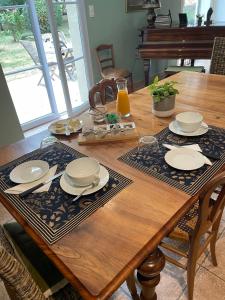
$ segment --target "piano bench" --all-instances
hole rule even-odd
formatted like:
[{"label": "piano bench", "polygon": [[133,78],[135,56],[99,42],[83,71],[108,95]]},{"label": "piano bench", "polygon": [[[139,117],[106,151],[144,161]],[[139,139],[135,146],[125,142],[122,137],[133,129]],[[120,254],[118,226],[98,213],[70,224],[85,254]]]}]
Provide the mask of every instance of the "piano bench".
[{"label": "piano bench", "polygon": [[170,76],[182,71],[190,71],[194,72],[205,73],[205,69],[204,66],[169,66],[165,69],[164,73],[165,71],[166,76]]}]

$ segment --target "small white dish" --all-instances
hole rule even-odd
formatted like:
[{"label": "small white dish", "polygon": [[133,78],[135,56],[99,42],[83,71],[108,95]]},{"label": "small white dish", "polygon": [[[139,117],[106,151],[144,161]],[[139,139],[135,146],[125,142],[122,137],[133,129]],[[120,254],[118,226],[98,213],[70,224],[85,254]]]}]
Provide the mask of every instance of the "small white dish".
[{"label": "small white dish", "polygon": [[70,118],[68,119],[60,120],[53,123],[48,127],[48,129],[51,133],[56,134],[67,135],[67,131],[69,131],[69,133],[75,133],[81,129],[83,124],[82,121],[76,118]]},{"label": "small white dish", "polygon": [[11,181],[12,181],[16,183],[29,183],[37,180],[44,176],[49,170],[49,165],[46,161],[38,160],[32,160],[21,164],[16,167],[11,171],[9,176]]},{"label": "small white dish", "polygon": [[186,133],[193,132],[199,129],[201,125],[203,120],[203,116],[200,113],[196,112],[184,112],[177,114],[176,117],[175,117],[178,128],[179,128],[184,132],[188,132]]},{"label": "small white dish", "polygon": [[188,171],[195,170],[200,168],[205,164],[205,160],[203,155],[200,153],[194,150],[185,148],[178,148],[169,151],[166,153],[165,158],[166,163],[172,167],[181,170]]},{"label": "small white dish", "polygon": [[169,127],[170,131],[178,135],[185,136],[191,136],[189,137],[195,136],[199,136],[204,134],[208,132],[209,129],[207,124],[203,122],[202,123],[199,129],[193,132],[184,132],[179,128],[178,127],[175,120],[173,121],[169,124]]},{"label": "small white dish", "polygon": [[[105,167],[100,165],[99,180],[100,178],[99,184],[95,187],[87,190],[83,195],[88,195],[93,193],[96,192],[101,189],[106,185],[109,180],[109,173],[107,169]],[[60,180],[60,185],[63,190],[64,191],[69,194],[76,196],[80,194],[83,190],[86,187],[79,187],[73,186],[69,184],[68,178],[66,174],[63,174]]]},{"label": "small white dish", "polygon": [[65,171],[67,175],[71,185],[80,186],[87,186],[93,183],[95,179],[99,176],[100,166],[99,162],[96,159],[88,157],[84,157],[82,158],[76,159],[69,163],[67,166]]}]

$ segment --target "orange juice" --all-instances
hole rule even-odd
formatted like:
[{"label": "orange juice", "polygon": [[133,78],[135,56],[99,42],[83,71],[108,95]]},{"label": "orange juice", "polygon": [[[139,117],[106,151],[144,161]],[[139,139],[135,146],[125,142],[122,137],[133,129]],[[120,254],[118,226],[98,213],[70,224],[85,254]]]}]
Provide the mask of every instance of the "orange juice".
[{"label": "orange juice", "polygon": [[119,90],[117,96],[117,112],[123,117],[128,117],[130,114],[130,106],[128,94],[127,90]]}]

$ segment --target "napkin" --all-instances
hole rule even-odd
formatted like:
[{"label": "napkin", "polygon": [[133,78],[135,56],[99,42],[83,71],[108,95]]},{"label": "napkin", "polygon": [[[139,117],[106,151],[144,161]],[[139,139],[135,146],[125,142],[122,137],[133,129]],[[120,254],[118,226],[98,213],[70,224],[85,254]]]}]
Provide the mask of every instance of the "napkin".
[{"label": "napkin", "polygon": [[[39,179],[33,182],[29,183],[20,184],[6,190],[3,192],[10,194],[19,194],[29,189],[38,184],[46,181],[55,175],[57,169],[57,165],[56,165],[49,169],[49,170],[47,174]],[[46,192],[48,191],[50,187],[52,182],[49,182],[49,183],[45,185],[34,191],[33,192],[33,193],[37,193]]]},{"label": "napkin", "polygon": [[[197,144],[188,145],[180,146],[176,146],[168,144],[164,144],[162,145],[168,149],[172,150],[178,148],[178,147],[187,148],[200,152],[202,152],[202,151],[199,145]],[[201,153],[203,155],[205,162],[205,164],[210,165],[212,165],[212,162],[205,156]]]}]

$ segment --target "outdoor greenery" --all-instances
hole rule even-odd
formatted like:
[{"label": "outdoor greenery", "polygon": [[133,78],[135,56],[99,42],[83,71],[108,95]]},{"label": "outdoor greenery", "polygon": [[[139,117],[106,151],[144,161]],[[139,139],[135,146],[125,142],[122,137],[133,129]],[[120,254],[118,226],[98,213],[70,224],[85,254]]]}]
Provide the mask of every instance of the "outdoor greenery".
[{"label": "outdoor greenery", "polygon": [[[33,40],[33,34],[32,32],[28,14],[26,7],[23,8],[7,9],[0,10],[0,62],[5,72],[11,71],[15,69],[20,68],[27,67],[33,65],[33,61],[31,59],[29,55],[23,47],[19,42],[20,39],[28,39]],[[35,3],[40,24],[41,33],[50,32],[48,21],[48,16],[46,4],[45,0],[35,0]],[[58,30],[63,32],[67,37],[69,36],[68,29],[68,25],[67,16],[63,14],[63,5],[55,5],[55,13],[57,22]],[[3,6],[19,5],[23,5],[25,2],[25,0],[0,0],[0,8]]]},{"label": "outdoor greenery", "polygon": [[[0,31],[0,62],[5,72],[12,71],[13,69],[26,67],[32,65],[33,65],[33,63],[30,57],[26,51],[23,47],[19,42],[14,42],[13,36],[3,31]],[[67,38],[68,37],[69,37],[67,20],[65,15],[63,19],[62,25],[58,27],[60,31],[63,31]],[[25,30],[24,31],[22,36],[28,36],[32,37],[33,35],[31,31]]]},{"label": "outdoor greenery", "polygon": [[[36,0],[35,3],[36,8],[40,26],[41,33],[46,33],[50,32],[50,27],[48,21],[48,14],[47,10],[46,1],[44,0]],[[61,5],[57,5],[53,8],[55,8],[55,13],[57,24],[58,26],[62,25],[62,7]]]},{"label": "outdoor greenery", "polygon": [[[23,35],[25,28],[31,28],[29,17],[26,7],[22,8],[8,9],[1,11],[0,16],[0,21],[2,30],[9,34],[13,36],[15,42],[21,39]],[[48,15],[47,8],[45,0],[36,0],[35,3],[37,13],[39,21],[41,33],[46,33],[50,32],[50,28],[48,20]],[[55,13],[57,24],[58,26],[62,25],[63,14],[61,5],[57,5],[53,8],[55,8]],[[1,6],[5,5],[22,4],[25,2],[22,0],[1,0],[0,4]]]},{"label": "outdoor greenery", "polygon": [[13,37],[9,35],[5,35],[5,33],[4,32],[0,32],[0,62],[5,72],[11,71],[12,70],[16,68],[21,68],[33,64],[31,59],[30,57],[19,42],[14,42]]},{"label": "outdoor greenery", "polygon": [[0,6],[5,6],[18,5],[22,5],[27,1],[25,0],[0,0]]},{"label": "outdoor greenery", "polygon": [[152,84],[148,86],[148,90],[149,89],[155,103],[161,102],[162,101],[170,96],[174,95],[179,94],[178,90],[173,86],[178,83],[174,81],[168,81],[162,84],[159,84],[159,80],[158,76],[156,76]]},{"label": "outdoor greenery", "polygon": [[25,29],[26,19],[21,9],[16,9],[18,10],[12,10],[5,12],[2,13],[1,17],[1,21],[4,31],[13,36],[14,42],[15,42],[22,38],[21,37],[24,30]]}]

